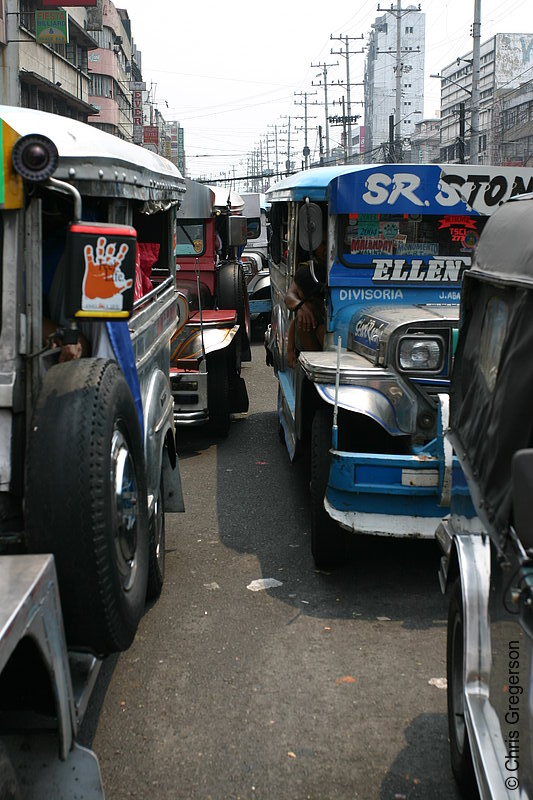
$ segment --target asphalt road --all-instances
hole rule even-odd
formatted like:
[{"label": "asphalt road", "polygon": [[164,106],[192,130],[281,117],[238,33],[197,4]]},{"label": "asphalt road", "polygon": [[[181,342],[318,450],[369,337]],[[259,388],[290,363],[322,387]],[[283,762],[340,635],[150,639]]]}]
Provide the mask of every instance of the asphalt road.
[{"label": "asphalt road", "polygon": [[[145,800],[231,800],[255,798],[274,800],[448,800],[458,798],[449,764],[446,712],[445,669],[446,605],[437,585],[438,551],[434,542],[352,539],[346,566],[331,574],[316,571],[311,555],[307,479],[303,464],[291,464],[277,434],[276,383],[271,369],[265,366],[262,344],[253,346],[253,362],[243,369],[250,397],[250,414],[233,422],[229,437],[217,443],[196,434],[181,435],[180,460],[187,513],[167,516],[167,575],[161,599],[146,611],[133,646],[124,654],[106,660],[80,737],[98,753],[107,800],[136,797]],[[274,579],[276,585],[253,591],[258,582]]]}]

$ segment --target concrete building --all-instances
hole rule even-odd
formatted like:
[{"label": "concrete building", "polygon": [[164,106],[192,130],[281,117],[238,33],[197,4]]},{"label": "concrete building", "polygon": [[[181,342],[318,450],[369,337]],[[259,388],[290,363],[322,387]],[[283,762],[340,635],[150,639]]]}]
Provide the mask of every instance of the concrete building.
[{"label": "concrete building", "polygon": [[495,107],[495,118],[497,122],[495,126],[495,139],[494,148],[498,164],[507,165],[514,165],[533,166],[533,79],[515,89],[501,94],[496,98]]},{"label": "concrete building", "polygon": [[90,101],[97,110],[97,115],[90,117],[89,122],[101,129],[127,140],[133,140],[133,122],[132,97],[130,85],[132,66],[132,49],[131,26],[127,11],[116,8],[110,1],[102,4],[102,28],[94,33],[98,47],[90,53],[89,62],[91,74]]},{"label": "concrete building", "polygon": [[[479,144],[478,163],[500,164],[500,127],[499,110],[502,106],[502,98],[509,95],[510,89],[519,92],[515,97],[516,105],[520,105],[521,86],[530,84],[533,73],[533,34],[499,33],[480,45],[480,69],[479,92],[480,97],[478,138]],[[470,123],[470,108],[472,89],[472,51],[445,67],[441,72],[441,161],[459,162],[463,156],[468,163],[472,133]],[[527,98],[527,87],[524,91]]]},{"label": "concrete building", "polygon": [[[368,161],[396,160],[400,150],[407,144],[413,132],[417,117],[423,113],[424,97],[425,14],[412,5],[402,10],[399,4],[378,18],[372,26],[365,65],[365,149]],[[392,136],[397,152],[391,153],[390,142]]]},{"label": "concrete building", "polygon": [[411,161],[414,163],[435,163],[439,162],[440,156],[440,118],[430,118],[416,123],[414,131],[411,137]]},{"label": "concrete building", "polygon": [[40,0],[0,0],[0,57],[3,69],[0,85],[0,102],[11,105],[34,108],[86,121],[94,109],[90,104],[89,89],[90,79],[88,65],[89,54],[97,45],[87,26],[86,10],[82,8],[56,9],[43,9]]},{"label": "concrete building", "polygon": [[126,9],[116,8],[110,0],[99,0],[94,6],[42,7],[45,0],[0,0],[0,103],[38,109],[81,120],[126,140],[133,141],[174,161],[184,174],[185,169],[184,131],[178,123],[167,123],[153,100],[152,93],[142,80],[141,55],[132,38],[131,22]]},{"label": "concrete building", "polygon": [[184,131],[179,122],[174,121],[167,124],[170,138],[170,152],[169,159],[176,165],[184,176],[186,173],[185,146],[184,141]]}]

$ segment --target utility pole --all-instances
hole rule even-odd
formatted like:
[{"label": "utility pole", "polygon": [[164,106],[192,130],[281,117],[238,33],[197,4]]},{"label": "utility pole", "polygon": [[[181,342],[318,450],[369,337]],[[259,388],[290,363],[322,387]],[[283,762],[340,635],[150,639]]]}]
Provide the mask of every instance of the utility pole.
[{"label": "utility pole", "polygon": [[459,162],[464,165],[465,162],[465,103],[460,101],[459,106]]},{"label": "utility pole", "polygon": [[480,95],[479,91],[480,69],[481,4],[481,0],[474,0],[474,20],[472,28],[473,46],[472,72],[471,119],[470,164],[479,164],[479,113]]},{"label": "utility pole", "polygon": [[[310,149],[308,146],[308,121],[307,102],[308,92],[299,92],[301,93],[294,92],[295,96],[304,96],[304,147],[303,151],[304,159],[304,169],[309,169],[309,161]],[[316,92],[310,94],[316,95]],[[302,103],[297,103],[300,105]]]},{"label": "utility pole", "polygon": [[389,148],[387,160],[388,163],[394,163],[396,159],[395,156],[395,134],[394,113],[389,116]]},{"label": "utility pole", "polygon": [[289,115],[287,118],[288,122],[287,131],[288,129],[287,140],[287,158],[285,164],[285,171],[288,175],[291,169],[291,118]]},{"label": "utility pole", "polygon": [[[351,119],[351,106],[350,89],[351,85],[350,81],[349,54],[363,53],[365,49],[349,52],[349,41],[360,40],[364,39],[363,34],[359,37],[353,37],[345,36],[333,37],[330,33],[330,40],[337,40],[346,42],[344,51],[333,51],[331,48],[331,54],[336,54],[344,56],[346,60],[346,98],[347,106],[348,128],[348,147],[346,151],[346,142],[345,145],[345,152],[347,152],[349,161],[352,154],[352,133],[350,117]],[[362,84],[353,84],[354,85],[364,85]]]},{"label": "utility pole", "polygon": [[334,64],[329,64],[323,63],[315,64],[311,63],[311,67],[319,67],[323,68],[323,84],[312,81],[312,86],[323,85],[324,91],[325,117],[325,127],[326,149],[326,157],[329,161],[330,156],[329,133],[328,115],[327,82],[327,67],[338,66],[338,61]]},{"label": "utility pole", "polygon": [[275,174],[278,179],[279,175],[279,160],[278,143],[277,124],[273,125],[269,125],[268,127],[274,128],[274,133],[275,155]]},{"label": "utility pole", "polygon": [[348,163],[349,159],[348,157],[347,138],[348,134],[347,131],[347,123],[350,127],[352,123],[356,123],[360,116],[358,115],[347,116],[346,114],[345,99],[343,95],[340,101],[333,101],[332,106],[337,104],[342,105],[342,116],[335,115],[328,118],[329,123],[336,125],[343,125],[343,141],[344,163]]}]

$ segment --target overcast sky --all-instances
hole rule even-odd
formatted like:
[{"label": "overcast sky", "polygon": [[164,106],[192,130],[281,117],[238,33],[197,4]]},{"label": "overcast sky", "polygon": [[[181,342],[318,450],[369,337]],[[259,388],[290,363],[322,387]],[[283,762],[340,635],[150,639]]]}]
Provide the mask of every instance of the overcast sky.
[{"label": "overcast sky", "polygon": [[[127,9],[132,25],[132,35],[142,54],[143,76],[166,120],[178,119],[184,129],[188,174],[193,177],[233,172],[237,176],[246,174],[250,155],[263,139],[263,153],[266,160],[266,135],[271,134],[269,150],[271,167],[274,159],[274,131],[277,126],[279,152],[286,157],[288,118],[291,117],[291,139],[298,142],[298,154],[303,144],[304,92],[308,94],[308,126],[324,125],[324,106],[311,103],[324,101],[324,89],[317,85],[322,75],[322,68],[311,65],[340,63],[328,68],[328,82],[346,81],[346,58],[330,52],[342,50],[345,43],[329,37],[365,37],[350,40],[350,80],[352,84],[363,80],[365,54],[355,52],[365,47],[372,22],[392,5],[383,1],[379,12],[376,0],[328,0],[323,4],[316,1],[271,0],[261,3],[239,0],[227,3],[204,0],[186,3],[181,0],[115,0],[116,5]],[[474,0],[421,0],[421,11],[426,14],[425,116],[435,117],[440,103],[440,80],[428,77],[472,49],[470,30],[474,15]],[[481,0],[481,42],[498,33],[533,33],[533,0]],[[328,89],[328,104],[345,94],[345,86]],[[351,86],[351,101],[362,100],[363,86]],[[316,132],[310,130],[308,142],[312,152],[318,152]],[[340,135],[340,128],[330,128],[331,146]],[[363,113],[363,105],[354,103],[352,113]],[[329,113],[341,113],[341,107],[329,107]],[[402,9],[413,4],[403,0]]]}]

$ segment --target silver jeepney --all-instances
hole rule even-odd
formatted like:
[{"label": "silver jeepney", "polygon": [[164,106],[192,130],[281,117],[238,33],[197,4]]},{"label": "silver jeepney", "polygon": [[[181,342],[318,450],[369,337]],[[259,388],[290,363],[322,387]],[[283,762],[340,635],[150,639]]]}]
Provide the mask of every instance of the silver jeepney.
[{"label": "silver jeepney", "polygon": [[[10,696],[11,712],[0,739],[1,780],[10,761],[16,772],[5,779],[29,785],[27,797],[72,796],[74,779],[85,798],[104,797],[95,756],[75,744],[76,735],[103,655],[129,647],[148,599],[157,598],[164,582],[164,512],[183,510],[169,377],[170,340],[187,316],[186,299],[176,291],[174,250],[175,214],[186,188],[177,167],[155,154],[79,122],[34,110],[0,106],[0,268],[2,284],[0,351],[0,669]],[[28,704],[27,685],[49,685],[53,702],[44,712]],[[135,294],[144,244],[157,254],[142,292]],[[45,738],[34,739],[32,718],[39,710],[49,722]],[[67,360],[66,354],[79,348],[83,357]]]}]

